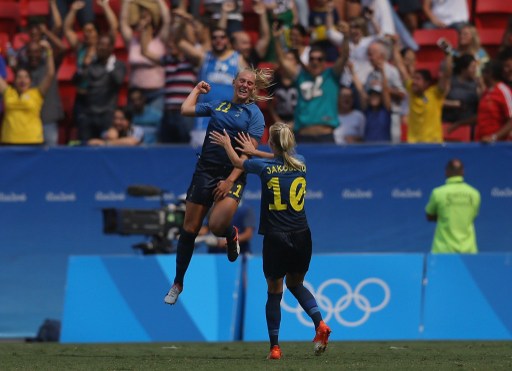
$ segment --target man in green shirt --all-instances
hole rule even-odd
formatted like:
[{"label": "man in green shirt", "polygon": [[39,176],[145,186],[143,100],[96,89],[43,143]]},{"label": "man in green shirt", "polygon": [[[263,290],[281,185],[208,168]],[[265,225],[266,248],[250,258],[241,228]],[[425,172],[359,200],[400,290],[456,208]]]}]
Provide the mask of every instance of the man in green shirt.
[{"label": "man in green shirt", "polygon": [[432,246],[432,253],[469,253],[474,254],[478,252],[477,248],[474,224],[474,220],[478,214],[481,200],[479,191],[463,181],[464,170],[462,162],[458,159],[452,159],[447,163],[445,171],[446,177],[446,184],[436,188],[432,191],[429,201],[425,208],[427,216],[427,220],[437,222],[437,224]]}]

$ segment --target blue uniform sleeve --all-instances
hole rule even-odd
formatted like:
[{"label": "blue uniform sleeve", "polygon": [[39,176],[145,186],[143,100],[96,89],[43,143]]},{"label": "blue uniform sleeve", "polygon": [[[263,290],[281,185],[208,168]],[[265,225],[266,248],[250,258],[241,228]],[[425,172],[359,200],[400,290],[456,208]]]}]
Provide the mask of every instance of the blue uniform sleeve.
[{"label": "blue uniform sleeve", "polygon": [[195,107],[195,115],[199,117],[204,117],[211,116],[212,108],[217,101],[211,101],[213,102],[201,103],[197,103]]},{"label": "blue uniform sleeve", "polygon": [[254,103],[254,108],[253,113],[254,113],[251,117],[248,128],[248,134],[259,142],[263,136],[265,124],[264,117],[260,109]]},{"label": "blue uniform sleeve", "polygon": [[252,158],[244,161],[243,164],[244,169],[247,173],[260,174],[265,165],[265,163],[260,159],[256,158]]}]

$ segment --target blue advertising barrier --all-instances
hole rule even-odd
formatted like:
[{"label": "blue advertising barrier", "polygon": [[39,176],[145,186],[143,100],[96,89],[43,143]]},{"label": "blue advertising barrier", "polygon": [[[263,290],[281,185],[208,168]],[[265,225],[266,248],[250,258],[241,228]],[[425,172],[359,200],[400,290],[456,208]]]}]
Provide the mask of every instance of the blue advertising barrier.
[{"label": "blue advertising barrier", "polygon": [[[512,340],[512,258],[512,254],[483,254],[471,256],[408,254],[339,254],[314,256],[304,284],[315,296],[324,319],[332,329],[331,339],[337,341],[384,340]],[[169,277],[174,277],[174,257],[70,257],[61,338],[63,343],[182,341],[268,341],[265,316],[267,289],[262,270],[262,258],[253,256],[230,264],[224,255],[200,255],[193,258],[186,278],[185,289],[175,306],[164,305],[163,298],[170,285]],[[311,341],[314,335],[313,324],[286,288],[281,305],[282,317],[280,335],[281,341]],[[242,283],[245,271],[247,279],[246,291]]]},{"label": "blue advertising barrier", "polygon": [[[165,147],[107,148],[54,148],[0,147],[0,270],[0,338],[34,336],[39,325],[47,318],[61,319],[62,314],[67,257],[73,255],[100,255],[123,254],[137,257],[141,252],[132,249],[131,245],[144,240],[143,236],[103,235],[102,208],[158,208],[158,198],[136,198],[126,195],[126,188],[133,184],[149,184],[165,189],[165,202],[172,203],[187,189],[197,157],[197,150],[186,146]],[[512,231],[509,227],[509,211],[512,207],[512,171],[507,171],[512,160],[512,146],[505,144],[485,146],[479,144],[449,145],[350,146],[300,145],[297,150],[306,157],[308,170],[307,210],[316,253],[365,252],[429,252],[435,225],[425,221],[424,210],[431,189],[444,182],[443,168],[448,158],[459,157],[466,163],[466,180],[482,192],[482,211],[476,221],[477,240],[481,252],[509,252]],[[243,201],[259,214],[260,183],[256,176],[250,175]],[[251,241],[254,254],[261,254],[262,238],[258,235]],[[34,300],[41,298],[40,305],[34,306]]]},{"label": "blue advertising barrier", "polygon": [[497,340],[512,340],[512,254],[484,254],[467,256],[455,255],[429,255],[427,263],[427,284],[425,292],[424,325],[423,339],[449,339],[458,340],[462,339]]},{"label": "blue advertising barrier", "polygon": [[171,284],[169,277],[174,277],[175,269],[175,258],[171,256],[143,257],[70,257],[61,336],[62,343],[84,342],[140,342],[163,341],[235,341],[235,331],[238,320],[240,263],[229,263],[224,256],[210,256],[202,255],[194,258],[187,273],[186,288],[175,305],[164,305],[163,299]]},{"label": "blue advertising barrier", "polygon": [[[391,254],[387,255],[373,254],[371,255],[317,255],[313,257],[304,285],[314,294],[325,321],[332,329],[331,340],[410,340],[418,338],[420,325],[421,291],[424,258],[424,254]],[[265,318],[265,305],[267,298],[267,286],[263,275],[261,258],[254,257],[248,261],[248,285],[244,331],[244,340],[253,341],[268,341]],[[312,340],[314,336],[314,326],[289,291],[285,291],[281,305],[282,318],[279,339],[294,341]]]}]

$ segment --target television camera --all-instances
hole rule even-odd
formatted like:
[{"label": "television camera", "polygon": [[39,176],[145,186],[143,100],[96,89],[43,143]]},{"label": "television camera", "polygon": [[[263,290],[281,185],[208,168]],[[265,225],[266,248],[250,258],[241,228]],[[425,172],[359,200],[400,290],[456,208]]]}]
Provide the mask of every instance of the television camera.
[{"label": "television camera", "polygon": [[131,235],[146,235],[147,241],[133,245],[133,248],[141,250],[144,255],[155,254],[167,254],[175,252],[173,242],[177,237],[183,224],[185,211],[185,201],[181,200],[173,204],[165,204],[164,197],[164,191],[160,188],[148,185],[132,185],[127,188],[127,194],[134,197],[153,197],[158,196],[160,199],[160,208],[156,209],[126,209],[106,208],[102,209],[103,219],[103,232],[106,234]]}]

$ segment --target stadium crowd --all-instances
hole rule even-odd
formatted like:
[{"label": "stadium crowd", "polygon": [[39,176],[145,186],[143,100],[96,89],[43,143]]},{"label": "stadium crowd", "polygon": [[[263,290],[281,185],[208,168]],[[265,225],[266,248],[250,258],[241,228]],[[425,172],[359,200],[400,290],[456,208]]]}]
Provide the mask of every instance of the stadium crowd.
[{"label": "stadium crowd", "polygon": [[202,143],[207,123],[206,119],[181,116],[180,107],[197,82],[203,80],[216,85],[215,95],[202,97],[205,101],[231,98],[233,79],[241,66],[265,67],[275,71],[274,84],[269,90],[273,100],[258,103],[265,115],[267,127],[278,120],[292,126],[299,142],[350,144],[355,143],[440,143],[444,141],[504,141],[512,139],[512,4],[490,0],[219,0],[83,0],[0,0],[0,88],[2,95],[0,143],[4,145],[52,145],[76,143],[94,145],[152,145],[158,143]]}]

